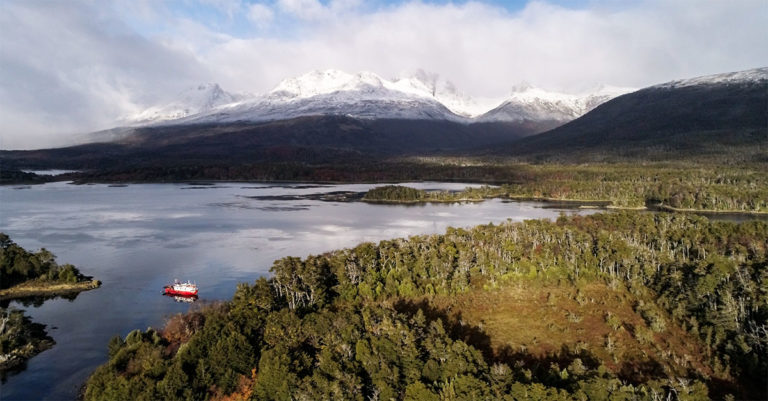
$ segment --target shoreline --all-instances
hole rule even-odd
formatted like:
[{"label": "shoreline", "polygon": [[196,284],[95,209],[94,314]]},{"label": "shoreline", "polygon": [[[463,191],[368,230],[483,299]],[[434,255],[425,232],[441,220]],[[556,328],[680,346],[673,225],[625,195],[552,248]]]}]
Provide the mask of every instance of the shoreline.
[{"label": "shoreline", "polygon": [[0,290],[0,300],[11,300],[21,298],[39,296],[45,297],[63,295],[82,292],[98,288],[102,283],[98,280],[91,280],[74,283],[52,283],[30,282],[22,283],[10,288]]},{"label": "shoreline", "polygon": [[462,203],[467,202],[476,203],[483,202],[487,199],[492,199],[490,198],[486,198],[480,199],[474,198],[464,198],[460,199],[453,199],[449,200],[447,199],[443,200],[439,199],[411,200],[394,200],[372,199],[360,199],[361,202],[369,203],[374,204],[396,204],[413,205],[433,203]]},{"label": "shoreline", "polygon": [[681,208],[676,208],[671,206],[660,204],[658,204],[653,206],[660,210],[671,212],[680,213],[689,213],[712,214],[724,214],[745,215],[764,216],[768,216],[768,211],[752,211],[730,210],[711,210],[703,209]]},{"label": "shoreline", "polygon": [[[603,208],[609,210],[652,210],[681,213],[718,214],[727,214],[751,216],[768,216],[768,211],[754,211],[675,208],[667,205],[659,204],[649,206],[622,206],[614,205],[612,200],[591,199],[593,200],[544,197],[540,196],[512,195],[507,194],[478,199],[436,200],[417,200],[411,201],[389,200],[372,200],[360,199],[359,201],[375,204],[394,204],[413,205],[431,203],[443,203],[480,202],[490,199],[505,199],[515,201],[532,201],[558,203],[571,203],[578,208],[589,209],[596,209]],[[14,183],[0,183],[0,186],[25,185],[40,185],[53,182],[69,182],[74,185],[105,184],[103,185],[117,184],[121,187],[138,184],[186,184],[213,185],[224,182],[247,184],[304,184],[327,185],[362,184],[398,184],[403,183],[398,181],[368,181],[364,180],[351,182],[343,181],[267,180],[188,180],[166,181],[161,180],[137,181],[88,181],[80,182],[67,178],[63,178],[44,182],[37,182],[24,184]],[[467,180],[466,184],[495,185],[501,185],[497,182]],[[447,183],[460,182],[456,180],[413,180],[407,182],[443,182]],[[0,300],[4,294],[0,290]]]},{"label": "shoreline", "polygon": [[39,354],[54,347],[56,342],[53,339],[46,335],[46,337],[39,339],[37,344],[28,343],[22,350],[15,350],[4,356],[8,359],[0,362],[0,372],[6,373],[16,370],[25,365],[27,361]]}]

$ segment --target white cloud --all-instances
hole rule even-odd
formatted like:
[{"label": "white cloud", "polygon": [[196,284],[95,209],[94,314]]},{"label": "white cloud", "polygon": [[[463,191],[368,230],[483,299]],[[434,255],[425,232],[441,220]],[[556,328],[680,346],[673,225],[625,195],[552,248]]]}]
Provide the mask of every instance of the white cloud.
[{"label": "white cloud", "polygon": [[282,11],[289,14],[305,20],[317,19],[327,15],[327,9],[317,0],[278,0],[277,4]]},{"label": "white cloud", "polygon": [[[619,5],[609,1],[596,1],[581,9],[569,9],[538,0],[515,12],[478,2],[440,4],[413,2],[370,9],[357,0],[279,0],[269,5],[230,1],[208,0],[231,20],[227,26],[180,13],[164,2],[116,0],[112,3],[24,1],[6,0],[0,4],[0,123],[3,148],[55,146],[67,140],[57,134],[107,128],[118,116],[177,93],[184,86],[217,80],[225,90],[259,92],[269,90],[283,78],[316,69],[335,68],[351,71],[369,70],[387,77],[422,68],[452,81],[461,91],[477,96],[504,96],[514,84],[524,80],[548,89],[577,91],[600,83],[638,87],[680,78],[768,65],[768,1],[707,2],[647,0]],[[242,24],[253,29],[244,33]]]},{"label": "white cloud", "polygon": [[277,0],[277,5],[281,11],[291,16],[304,20],[308,20],[331,19],[336,17],[340,14],[347,13],[356,9],[360,6],[360,0],[332,0],[326,6],[318,0]]},{"label": "white cloud", "polygon": [[60,146],[73,140],[73,134],[112,127],[117,118],[146,104],[162,99],[165,93],[175,93],[188,82],[206,79],[206,68],[187,55],[137,35],[108,13],[74,2],[30,2],[4,2],[0,11],[0,89],[0,146],[5,149]]},{"label": "white cloud", "polygon": [[243,5],[241,0],[197,0],[202,4],[211,6],[219,10],[223,13],[229,18],[233,18],[235,14],[240,11]]},{"label": "white cloud", "polygon": [[258,26],[263,27],[269,25],[273,21],[274,17],[274,11],[269,7],[263,4],[256,3],[249,6],[247,15],[249,20],[253,22]]},{"label": "white cloud", "polygon": [[620,86],[643,86],[677,78],[756,67],[768,62],[768,48],[760,43],[768,34],[763,14],[755,12],[758,2],[733,2],[696,3],[648,1],[623,9],[596,6],[590,9],[574,10],[539,2],[532,3],[516,14],[497,7],[473,2],[460,5],[437,5],[415,2],[366,14],[339,14],[305,27],[306,33],[297,38],[268,38],[234,39],[210,49],[202,60],[208,64],[219,66],[225,88],[235,86],[258,92],[268,90],[282,78],[315,69],[336,68],[352,71],[370,70],[389,77],[419,68],[437,72],[470,94],[481,96],[505,95],[514,84],[524,80],[549,89],[575,91],[603,83]]}]

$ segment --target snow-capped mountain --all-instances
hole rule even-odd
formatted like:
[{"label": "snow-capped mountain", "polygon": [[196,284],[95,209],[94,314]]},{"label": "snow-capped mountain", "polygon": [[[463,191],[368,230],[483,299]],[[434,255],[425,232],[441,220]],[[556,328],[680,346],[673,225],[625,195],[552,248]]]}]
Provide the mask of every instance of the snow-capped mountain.
[{"label": "snow-capped mountain", "polygon": [[440,102],[423,92],[385,79],[373,73],[367,72],[352,74],[336,70],[314,71],[297,77],[284,80],[267,94],[220,106],[208,111],[182,119],[183,123],[251,121],[269,121],[316,115],[341,115],[367,119],[428,119],[454,121],[461,121],[465,119],[452,112]]},{"label": "snow-capped mountain", "polygon": [[669,89],[694,86],[723,85],[747,83],[760,83],[763,81],[768,81],[768,67],[762,67],[748,70],[710,75],[697,77],[688,79],[676,80],[653,86],[650,88],[660,88]]},{"label": "snow-capped mountain", "polygon": [[588,95],[571,95],[549,92],[528,86],[518,88],[506,99],[475,99],[461,92],[449,81],[439,79],[437,75],[419,70],[408,76],[390,80],[370,72],[352,74],[337,70],[312,71],[312,72],[284,80],[266,94],[246,96],[229,94],[215,84],[202,85],[182,93],[177,101],[169,104],[150,108],[128,119],[133,124],[164,124],[223,123],[242,121],[271,121],[318,115],[339,115],[365,119],[437,120],[464,123],[485,122],[554,121],[570,121],[613,97],[632,90],[606,87]]},{"label": "snow-capped mountain", "polygon": [[158,106],[151,107],[137,114],[125,118],[126,121],[132,123],[152,123],[171,120],[175,120],[209,111],[219,106],[231,104],[242,99],[244,95],[233,94],[222,90],[218,84],[212,83],[198,85],[185,90],[178,95],[176,100],[170,103]]},{"label": "snow-capped mountain", "polygon": [[606,86],[602,86],[589,93],[578,95],[550,92],[532,86],[526,83],[514,87],[511,96],[497,107],[478,117],[476,121],[483,122],[516,121],[552,121],[567,122],[579,117],[603,103],[616,97],[633,91],[635,89]]},{"label": "snow-capped mountain", "polygon": [[501,103],[505,99],[501,98],[474,98],[460,91],[451,81],[440,79],[438,74],[427,72],[423,70],[418,70],[413,73],[397,79],[393,80],[392,85],[393,89],[428,97],[433,98],[441,103],[454,113],[460,116],[468,118],[474,118],[492,109]]}]

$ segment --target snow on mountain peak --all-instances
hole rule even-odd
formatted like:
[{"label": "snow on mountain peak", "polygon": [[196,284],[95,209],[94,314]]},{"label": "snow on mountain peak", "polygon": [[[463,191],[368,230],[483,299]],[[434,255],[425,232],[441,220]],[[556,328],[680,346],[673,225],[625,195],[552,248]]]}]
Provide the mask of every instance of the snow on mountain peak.
[{"label": "snow on mountain peak", "polygon": [[479,121],[487,122],[498,121],[556,121],[565,122],[577,118],[603,103],[615,97],[634,91],[636,89],[606,86],[601,86],[590,92],[579,94],[570,94],[547,91],[533,86],[526,82],[513,86],[511,94],[502,104],[478,118]]},{"label": "snow on mountain peak", "polygon": [[768,67],[762,67],[753,69],[741,71],[725,73],[703,76],[687,79],[676,80],[653,86],[651,88],[664,88],[668,89],[701,85],[720,85],[746,83],[757,83],[763,81],[768,81]]},{"label": "snow on mountain peak", "polygon": [[503,98],[474,98],[458,90],[456,86],[450,81],[440,78],[439,74],[419,69],[412,73],[396,79],[392,81],[392,88],[403,92],[434,99],[442,104],[454,113],[465,118],[473,118],[482,114],[490,110],[501,102]]},{"label": "snow on mountain peak", "polygon": [[181,123],[251,121],[267,121],[319,115],[344,115],[358,118],[375,119],[427,119],[457,121],[467,120],[453,113],[440,102],[427,94],[422,88],[414,87],[387,80],[372,72],[361,72],[352,74],[337,70],[316,70],[296,77],[283,80],[272,90],[265,95],[252,97],[241,102],[217,107],[207,112],[184,119]]},{"label": "snow on mountain peak", "polygon": [[351,74],[338,70],[328,69],[330,70],[315,70],[297,77],[285,79],[278,84],[270,93],[275,96],[300,99],[342,91],[369,91],[385,87],[384,80],[379,76],[371,72],[362,72],[355,74]]},{"label": "snow on mountain peak", "polygon": [[342,71],[336,70],[327,70],[323,71],[315,70],[300,76],[285,79],[278,84],[270,93],[290,97],[302,98],[314,96],[319,94],[330,93],[340,89],[348,82],[352,79],[352,75]]},{"label": "snow on mountain peak", "polygon": [[266,94],[257,96],[234,95],[224,91],[216,84],[201,84],[183,91],[174,102],[150,108],[128,119],[132,123],[185,123],[251,121],[266,121],[314,115],[345,115],[362,118],[431,119],[465,122],[543,120],[566,121],[576,118],[607,100],[632,90],[624,88],[605,87],[585,95],[573,95],[545,91],[524,82],[515,86],[510,96],[503,98],[473,98],[459,91],[454,84],[435,73],[422,70],[390,80],[371,72],[348,73],[340,70],[329,69],[312,71],[296,77],[285,79]]},{"label": "snow on mountain peak", "polygon": [[206,83],[185,89],[180,93],[175,100],[167,104],[151,107],[137,114],[124,118],[124,120],[130,123],[142,123],[174,120],[209,111],[217,107],[233,103],[243,98],[243,96],[229,93],[221,89],[219,85],[215,83]]}]

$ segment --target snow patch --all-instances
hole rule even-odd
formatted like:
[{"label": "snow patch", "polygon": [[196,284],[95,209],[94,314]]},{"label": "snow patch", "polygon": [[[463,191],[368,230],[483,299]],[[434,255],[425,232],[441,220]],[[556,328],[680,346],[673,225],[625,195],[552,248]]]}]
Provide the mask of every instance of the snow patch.
[{"label": "snow patch", "polygon": [[601,104],[618,96],[635,91],[635,88],[628,88],[608,86],[601,86],[590,92],[579,94],[569,94],[546,91],[524,82],[513,87],[513,92],[501,105],[479,117],[477,120],[483,122],[516,121],[560,121],[564,122],[572,120],[590,111]]},{"label": "snow patch", "polygon": [[760,83],[764,81],[768,81],[768,66],[759,68],[735,72],[717,74],[704,76],[688,79],[676,80],[653,86],[651,88],[664,88],[668,89],[702,85],[722,85],[748,83]]},{"label": "snow patch", "polygon": [[187,89],[183,91],[178,95],[176,100],[168,104],[151,107],[137,114],[130,116],[126,116],[123,120],[129,123],[138,123],[138,124],[172,120],[178,119],[212,110],[219,106],[230,104],[244,98],[244,95],[232,94],[221,89],[218,84],[212,83],[198,85]]}]

